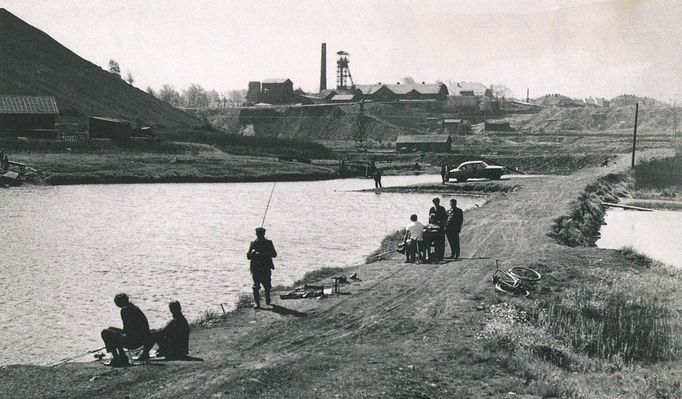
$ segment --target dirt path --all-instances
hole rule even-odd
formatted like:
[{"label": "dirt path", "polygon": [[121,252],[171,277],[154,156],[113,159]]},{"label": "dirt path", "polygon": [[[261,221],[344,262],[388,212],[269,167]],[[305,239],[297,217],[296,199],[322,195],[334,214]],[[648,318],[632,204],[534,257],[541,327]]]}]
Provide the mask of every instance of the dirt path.
[{"label": "dirt path", "polygon": [[[567,212],[569,202],[578,196],[585,186],[601,175],[623,169],[627,163],[623,157],[608,168],[585,169],[571,176],[554,176],[519,179],[519,191],[496,194],[486,206],[466,212],[462,236],[463,257],[488,259],[469,259],[436,265],[406,265],[400,257],[355,268],[362,281],[342,287],[347,295],[332,296],[323,300],[274,301],[279,307],[272,311],[238,310],[208,328],[193,330],[190,346],[192,353],[204,360],[195,362],[159,362],[122,369],[109,369],[96,363],[63,365],[58,367],[12,366],[0,369],[0,397],[114,397],[118,398],[219,397],[269,397],[273,398],[362,397],[425,398],[494,396],[506,394],[510,386],[523,382],[498,371],[499,359],[485,355],[477,336],[485,322],[483,306],[496,300],[489,280],[498,258],[505,267],[541,262],[551,267],[561,267],[562,262],[578,262],[598,249],[572,249],[560,246],[547,236],[553,219]],[[424,212],[431,204],[421,204]]]}]

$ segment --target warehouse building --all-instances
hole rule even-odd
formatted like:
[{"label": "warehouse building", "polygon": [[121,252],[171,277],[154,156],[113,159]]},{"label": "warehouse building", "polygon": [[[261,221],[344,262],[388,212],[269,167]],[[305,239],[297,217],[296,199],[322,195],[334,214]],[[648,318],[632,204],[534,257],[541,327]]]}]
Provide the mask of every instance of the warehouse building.
[{"label": "warehouse building", "polygon": [[58,134],[55,126],[56,118],[59,114],[55,98],[51,96],[29,96],[5,95],[0,97],[0,136],[13,137],[54,138]]}]

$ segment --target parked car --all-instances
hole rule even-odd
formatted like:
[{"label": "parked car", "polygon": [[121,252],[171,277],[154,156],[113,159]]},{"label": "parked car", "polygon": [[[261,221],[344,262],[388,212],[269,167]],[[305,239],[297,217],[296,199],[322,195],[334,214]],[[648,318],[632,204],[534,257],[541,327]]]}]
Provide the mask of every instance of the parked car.
[{"label": "parked car", "polygon": [[461,164],[455,169],[449,170],[449,179],[453,178],[460,182],[464,182],[471,178],[487,178],[493,180],[499,180],[505,172],[505,167],[499,166],[489,165],[483,161],[469,161]]}]

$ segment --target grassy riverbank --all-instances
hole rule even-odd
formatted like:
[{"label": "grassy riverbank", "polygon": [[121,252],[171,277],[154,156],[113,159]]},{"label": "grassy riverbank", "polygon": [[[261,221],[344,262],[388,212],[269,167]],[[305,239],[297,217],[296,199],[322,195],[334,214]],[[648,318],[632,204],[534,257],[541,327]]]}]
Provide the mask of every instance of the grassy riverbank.
[{"label": "grassy riverbank", "polygon": [[258,156],[243,156],[227,154],[217,151],[211,151],[204,146],[192,145],[199,150],[195,153],[178,154],[123,153],[113,154],[13,154],[12,159],[32,166],[39,172],[27,172],[26,183],[59,185],[68,184],[149,183],[222,182],[282,181],[317,180],[339,177],[337,171],[333,169],[304,163],[279,161],[275,158]]},{"label": "grassy riverbank", "polygon": [[[617,175],[626,170],[615,166],[607,168],[588,168],[568,176],[551,176],[519,179],[517,190],[493,194],[486,205],[466,212],[462,234],[463,260],[444,264],[421,265],[405,264],[400,254],[387,255],[387,259],[347,269],[343,273],[358,273],[361,280],[342,286],[343,295],[333,295],[321,300],[275,300],[273,310],[262,311],[240,308],[192,330],[190,352],[202,362],[159,362],[122,369],[108,369],[96,363],[67,364],[53,368],[33,366],[11,366],[0,368],[0,392],[11,392],[13,397],[277,397],[315,398],[322,396],[355,398],[374,397],[508,397],[510,392],[523,397],[676,397],[680,389],[679,342],[673,332],[680,328],[679,311],[682,300],[676,289],[682,281],[682,274],[629,251],[604,250],[592,247],[559,245],[549,234],[557,219],[576,210],[572,202],[584,195],[586,188],[608,175]],[[490,281],[497,258],[501,267],[528,266],[544,274],[527,299],[497,294]],[[330,284],[326,272],[309,278]]]}]

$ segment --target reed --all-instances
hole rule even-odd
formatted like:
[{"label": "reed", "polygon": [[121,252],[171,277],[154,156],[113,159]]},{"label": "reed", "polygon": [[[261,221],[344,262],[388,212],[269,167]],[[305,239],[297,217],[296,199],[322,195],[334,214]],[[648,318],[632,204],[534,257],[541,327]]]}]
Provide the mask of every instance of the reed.
[{"label": "reed", "polygon": [[637,361],[649,363],[672,359],[675,355],[678,347],[671,325],[672,314],[666,305],[653,298],[637,296],[624,292],[617,292],[602,298],[596,291],[580,290],[548,307],[543,322],[550,333],[571,343],[576,350],[589,356],[610,359],[617,357],[627,363]]},{"label": "reed", "polygon": [[381,259],[377,255],[396,250],[399,243],[403,241],[405,234],[405,229],[400,229],[384,237],[381,242],[379,247],[369,255],[366,259],[366,263],[371,263],[377,261]]}]

